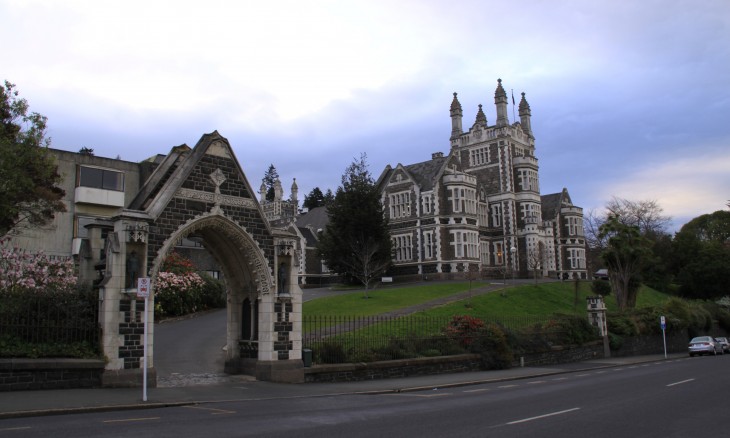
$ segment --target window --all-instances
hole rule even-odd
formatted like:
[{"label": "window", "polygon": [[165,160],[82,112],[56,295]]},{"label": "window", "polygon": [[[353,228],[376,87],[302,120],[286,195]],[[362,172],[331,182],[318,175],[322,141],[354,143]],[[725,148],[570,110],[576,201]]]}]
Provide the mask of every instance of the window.
[{"label": "window", "polygon": [[79,171],[79,186],[101,189],[119,191],[124,191],[124,174],[121,172],[97,168],[92,167],[80,166]]},{"label": "window", "polygon": [[473,231],[456,231],[452,232],[453,238],[454,253],[456,258],[476,258],[479,256],[478,249],[478,233]]},{"label": "window", "polygon": [[583,269],[586,267],[585,256],[585,249],[577,249],[573,248],[568,250],[568,256],[571,269]]},{"label": "window", "polygon": [[429,192],[429,194],[426,194],[422,195],[422,214],[430,214],[432,211],[432,196]]},{"label": "window", "polygon": [[519,169],[518,172],[518,177],[520,186],[523,191],[534,191],[539,192],[538,175],[536,171],[528,169]]},{"label": "window", "polygon": [[524,203],[520,205],[523,220],[527,218],[540,218],[540,207],[538,204],[530,203]]},{"label": "window", "polygon": [[395,250],[395,255],[396,261],[408,261],[412,260],[412,240],[411,235],[400,235],[393,237],[393,242]]},{"label": "window", "polygon": [[483,227],[488,227],[488,205],[484,203],[479,203],[478,206],[478,217],[479,225]]},{"label": "window", "polygon": [[484,265],[488,265],[489,263],[489,246],[488,242],[480,242],[480,260],[483,266]]},{"label": "window", "polygon": [[575,236],[584,236],[583,224],[581,218],[575,217],[567,217],[568,235]]},{"label": "window", "polygon": [[433,243],[434,245],[433,236],[433,231],[424,232],[424,257],[427,259],[432,259],[434,256],[434,250]]},{"label": "window", "polygon": [[452,196],[453,212],[457,213],[462,212],[470,214],[477,214],[476,201],[476,190],[462,187],[454,187],[452,190]]},{"label": "window", "polygon": [[494,243],[495,265],[499,266],[504,265],[503,243],[501,242],[497,242],[495,243]]},{"label": "window", "polygon": [[401,193],[390,194],[390,214],[391,218],[399,218],[406,217],[410,216],[410,192],[401,192]]},{"label": "window", "polygon": [[491,207],[492,217],[492,224],[495,228],[501,226],[502,222],[502,205],[498,203],[497,204],[493,204]]},{"label": "window", "polygon": [[489,162],[489,148],[485,146],[486,147],[477,148],[470,150],[470,166],[478,166],[486,164]]}]

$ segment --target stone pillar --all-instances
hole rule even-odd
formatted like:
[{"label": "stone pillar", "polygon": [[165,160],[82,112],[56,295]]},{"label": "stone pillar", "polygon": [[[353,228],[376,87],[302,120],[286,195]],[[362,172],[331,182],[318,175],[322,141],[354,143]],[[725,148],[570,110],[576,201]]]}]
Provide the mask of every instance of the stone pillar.
[{"label": "stone pillar", "polygon": [[[129,275],[136,271],[136,277],[147,276],[147,226],[144,220],[122,216],[116,218],[113,232],[108,235],[106,249],[106,267],[104,279],[101,283],[100,292],[101,303],[100,318],[103,334],[102,338],[103,350],[107,361],[101,384],[108,387],[119,387],[142,386],[142,374],[144,331],[144,301],[136,297],[136,279]],[[150,296],[148,304],[148,386],[155,387],[156,377],[153,366],[153,353],[154,299]],[[137,262],[129,259],[133,252]]]}]

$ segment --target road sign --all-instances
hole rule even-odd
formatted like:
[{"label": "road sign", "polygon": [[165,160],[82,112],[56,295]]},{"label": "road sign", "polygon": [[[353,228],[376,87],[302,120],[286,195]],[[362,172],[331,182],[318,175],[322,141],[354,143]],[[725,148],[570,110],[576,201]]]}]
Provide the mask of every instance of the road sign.
[{"label": "road sign", "polygon": [[136,293],[138,298],[148,298],[150,293],[150,279],[146,277],[141,277],[143,278],[138,278],[137,293]]},{"label": "road sign", "polygon": [[660,322],[663,338],[664,348],[664,352],[665,360],[667,357],[666,336],[666,331],[665,333],[666,325],[666,321],[665,316],[660,316]]},{"label": "road sign", "polygon": [[660,321],[661,329],[664,330],[666,329],[666,323],[665,316],[661,316],[660,319]]}]

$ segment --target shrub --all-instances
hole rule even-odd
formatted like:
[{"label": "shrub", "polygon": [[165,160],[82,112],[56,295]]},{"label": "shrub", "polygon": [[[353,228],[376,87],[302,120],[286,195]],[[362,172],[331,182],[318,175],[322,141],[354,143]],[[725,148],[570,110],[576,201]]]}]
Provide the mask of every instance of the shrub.
[{"label": "shrub", "polygon": [[558,315],[554,322],[558,328],[556,339],[557,343],[564,345],[568,345],[575,344],[580,345],[590,341],[596,340],[598,336],[597,328],[591,325],[585,317],[573,315]]},{"label": "shrub", "polygon": [[318,363],[328,363],[332,364],[337,363],[346,363],[347,359],[347,355],[344,350],[341,344],[334,342],[328,342],[327,341],[314,345],[312,349],[313,353],[314,361]]},{"label": "shrub", "polygon": [[610,295],[611,291],[611,286],[609,282],[605,280],[594,280],[591,284],[591,289],[594,294],[599,295],[604,297]]},{"label": "shrub", "polygon": [[607,316],[607,324],[609,332],[618,335],[629,337],[635,336],[639,334],[639,331],[635,321],[629,313],[612,313]]},{"label": "shrub", "polygon": [[475,337],[481,335],[480,331],[485,325],[484,321],[475,317],[467,315],[455,315],[451,320],[445,329],[446,335],[463,347],[468,348],[475,339]]},{"label": "shrub", "polygon": [[508,340],[507,330],[495,323],[489,323],[480,328],[475,341],[470,344],[470,351],[480,354],[483,367],[486,369],[506,369],[511,367],[514,356]]}]

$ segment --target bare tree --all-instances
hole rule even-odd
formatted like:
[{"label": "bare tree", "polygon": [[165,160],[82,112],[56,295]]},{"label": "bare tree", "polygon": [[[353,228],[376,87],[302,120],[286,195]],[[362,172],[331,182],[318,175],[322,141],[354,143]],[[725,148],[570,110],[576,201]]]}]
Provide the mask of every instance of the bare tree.
[{"label": "bare tree", "polygon": [[350,247],[351,253],[351,257],[341,260],[341,263],[348,268],[348,272],[364,284],[365,288],[365,298],[369,298],[368,292],[371,281],[381,275],[389,266],[391,262],[389,258],[383,258],[381,254],[381,248],[379,242],[369,238],[361,238],[351,243]]},{"label": "bare tree", "polygon": [[632,201],[614,196],[606,205],[607,212],[606,218],[610,215],[616,217],[621,224],[634,227],[638,227],[640,234],[644,236],[653,236],[665,233],[667,228],[671,221],[671,217],[663,214],[663,210],[655,200]]},{"label": "bare tree", "polygon": [[531,249],[528,251],[527,262],[529,269],[533,270],[534,274],[535,284],[537,284],[538,276],[541,271],[542,267],[544,263],[545,253],[544,244],[541,242],[539,242],[536,248]]}]

